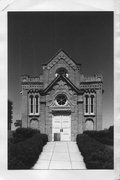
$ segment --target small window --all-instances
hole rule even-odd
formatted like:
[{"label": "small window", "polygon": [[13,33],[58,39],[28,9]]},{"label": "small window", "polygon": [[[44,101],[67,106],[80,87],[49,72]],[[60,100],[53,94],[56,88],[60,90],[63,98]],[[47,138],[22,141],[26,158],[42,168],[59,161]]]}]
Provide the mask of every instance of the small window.
[{"label": "small window", "polygon": [[68,73],[66,73],[66,77],[68,77]]},{"label": "small window", "polygon": [[64,68],[62,67],[58,69],[57,70],[55,74],[55,76],[58,75],[63,75],[67,77],[68,77],[68,71]]},{"label": "small window", "polygon": [[85,95],[84,106],[84,110],[85,108],[84,112],[87,116],[87,114],[90,115],[90,114],[93,115],[94,113],[94,95],[90,95],[89,97],[89,95]]},{"label": "small window", "polygon": [[38,99],[40,97],[36,96],[35,97],[35,111],[37,115],[38,113],[38,108],[39,104]]},{"label": "small window", "polygon": [[58,105],[65,105],[67,101],[67,97],[63,94],[59,94],[56,98],[56,101]]},{"label": "small window", "polygon": [[39,104],[39,97],[37,94],[36,96],[30,95],[29,98],[29,114],[32,115],[38,115],[39,113],[39,107],[40,109]]},{"label": "small window", "polygon": [[33,114],[33,95],[31,95],[29,99],[29,106],[30,112],[29,110],[30,114]]},{"label": "small window", "polygon": [[91,113],[94,113],[94,96],[92,94],[91,99]]},{"label": "small window", "polygon": [[85,113],[88,114],[89,112],[89,96],[87,94],[85,97]]},{"label": "small window", "polygon": [[58,75],[58,73],[55,73],[55,77],[59,76]]}]

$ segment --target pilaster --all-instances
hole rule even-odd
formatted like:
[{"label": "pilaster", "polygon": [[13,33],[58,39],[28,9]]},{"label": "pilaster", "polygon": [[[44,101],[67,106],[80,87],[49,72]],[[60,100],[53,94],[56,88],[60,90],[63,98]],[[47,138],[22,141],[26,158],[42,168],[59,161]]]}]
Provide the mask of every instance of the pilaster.
[{"label": "pilaster", "polygon": [[22,127],[26,127],[24,128],[28,127],[28,101],[27,90],[23,90],[22,95]]},{"label": "pilaster", "polygon": [[97,90],[97,111],[96,114],[97,112],[96,124],[97,130],[102,130],[102,90],[100,89],[101,90]]}]

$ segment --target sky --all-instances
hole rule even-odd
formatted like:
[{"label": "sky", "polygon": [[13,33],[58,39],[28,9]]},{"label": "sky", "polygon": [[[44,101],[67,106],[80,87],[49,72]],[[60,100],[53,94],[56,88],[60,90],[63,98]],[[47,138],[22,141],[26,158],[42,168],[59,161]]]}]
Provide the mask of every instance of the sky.
[{"label": "sky", "polygon": [[104,93],[103,96],[103,128],[107,128],[111,125],[113,125],[113,67],[113,24],[113,12],[102,12],[95,11],[97,12],[9,12],[8,15],[8,99],[13,102],[13,121],[21,119],[21,103],[22,97],[20,93],[21,91],[21,84],[20,79],[21,75],[39,76],[42,72],[42,68],[41,65],[47,63],[61,48],[77,63],[82,64],[82,71],[85,76],[91,76],[95,74],[102,74],[104,79],[103,84]]}]

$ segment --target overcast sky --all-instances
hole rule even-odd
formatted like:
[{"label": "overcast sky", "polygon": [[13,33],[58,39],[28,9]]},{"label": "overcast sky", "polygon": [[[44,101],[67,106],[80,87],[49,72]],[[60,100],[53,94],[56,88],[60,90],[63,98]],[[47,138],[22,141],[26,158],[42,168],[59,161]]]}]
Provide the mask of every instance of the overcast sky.
[{"label": "overcast sky", "polygon": [[82,63],[82,71],[85,76],[97,74],[102,74],[104,79],[104,83],[103,87],[104,89],[103,100],[103,128],[108,127],[113,124],[113,16],[112,12],[9,12],[8,15],[8,97],[13,103],[13,117],[14,121],[17,119],[21,119],[21,100],[22,98],[20,93],[21,89],[20,79],[21,75],[39,76],[42,72],[41,64],[48,62],[61,48],[69,54],[76,63]]}]

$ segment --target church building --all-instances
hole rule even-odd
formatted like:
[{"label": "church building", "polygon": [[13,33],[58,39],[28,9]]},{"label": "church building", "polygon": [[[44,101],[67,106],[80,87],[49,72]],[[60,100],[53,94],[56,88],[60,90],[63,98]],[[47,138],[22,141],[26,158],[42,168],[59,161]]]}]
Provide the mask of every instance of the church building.
[{"label": "church building", "polygon": [[48,135],[49,141],[75,141],[77,134],[83,133],[83,131],[88,130],[102,130],[102,108],[103,80],[102,75],[95,75],[91,77],[86,77],[82,74],[81,69],[81,65],[72,60],[66,52],[61,50],[46,64],[42,64],[43,74],[37,77],[23,76],[21,77],[22,93],[22,127],[29,127],[39,129],[41,133],[44,133]]}]

